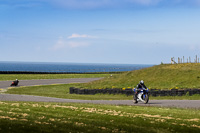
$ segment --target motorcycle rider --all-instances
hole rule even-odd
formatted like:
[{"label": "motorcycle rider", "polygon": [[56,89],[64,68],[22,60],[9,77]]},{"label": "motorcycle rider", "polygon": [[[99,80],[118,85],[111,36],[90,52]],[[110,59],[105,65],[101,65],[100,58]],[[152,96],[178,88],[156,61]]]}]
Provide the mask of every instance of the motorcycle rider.
[{"label": "motorcycle rider", "polygon": [[14,82],[15,85],[18,85],[19,81],[17,78]]},{"label": "motorcycle rider", "polygon": [[14,81],[19,82],[19,80],[17,79]]},{"label": "motorcycle rider", "polygon": [[19,82],[19,80],[17,78],[16,80],[12,82],[10,86],[17,86]]},{"label": "motorcycle rider", "polygon": [[136,91],[134,96],[134,100],[135,100],[137,99],[138,91],[139,93],[142,88],[145,94],[147,92],[145,91],[147,88],[145,85],[143,80],[141,80],[138,85],[137,85],[135,89]]}]

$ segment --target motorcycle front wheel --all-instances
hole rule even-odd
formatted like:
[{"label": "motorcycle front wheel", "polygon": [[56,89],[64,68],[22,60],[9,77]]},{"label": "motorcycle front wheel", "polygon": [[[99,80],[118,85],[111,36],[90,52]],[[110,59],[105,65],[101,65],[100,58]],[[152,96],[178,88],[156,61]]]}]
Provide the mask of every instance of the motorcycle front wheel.
[{"label": "motorcycle front wheel", "polygon": [[147,104],[149,100],[149,98],[148,94],[146,94],[144,99],[144,103]]}]

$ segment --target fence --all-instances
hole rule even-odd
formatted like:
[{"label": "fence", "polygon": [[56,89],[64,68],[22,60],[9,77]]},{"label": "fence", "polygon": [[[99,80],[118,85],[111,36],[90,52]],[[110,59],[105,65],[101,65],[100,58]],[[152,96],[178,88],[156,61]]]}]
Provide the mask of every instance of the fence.
[{"label": "fence", "polygon": [[[179,63],[177,64],[184,63],[200,63],[199,61],[199,57],[196,55],[193,62],[191,59],[191,57],[190,57],[186,59],[183,55],[183,57],[181,59],[179,56],[177,61],[179,62],[176,62],[174,57],[171,58],[171,64],[175,64]],[[185,62],[185,58],[186,60]]]},{"label": "fence", "polygon": [[[106,88],[108,89],[83,89],[72,87],[70,87],[70,94],[74,94],[87,95],[104,94],[124,94],[128,96],[133,95],[134,95],[134,91],[131,89],[124,89],[120,88],[110,89]],[[200,94],[200,89],[178,89],[164,90],[154,89],[150,89],[149,91],[149,95],[154,97],[161,96],[182,96],[188,94],[190,95],[188,96],[191,96],[195,94]]]}]

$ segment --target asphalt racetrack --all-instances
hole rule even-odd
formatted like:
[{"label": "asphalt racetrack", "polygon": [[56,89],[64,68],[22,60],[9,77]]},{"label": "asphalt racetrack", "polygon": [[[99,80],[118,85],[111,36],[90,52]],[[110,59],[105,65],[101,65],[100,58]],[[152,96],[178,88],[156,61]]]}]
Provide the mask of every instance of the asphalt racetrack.
[{"label": "asphalt racetrack", "polygon": [[[70,78],[66,79],[49,79],[33,80],[20,80],[18,86],[27,86],[42,85],[60,84],[78,83],[85,83],[101,79],[102,78]],[[11,86],[9,85],[13,82],[11,81],[0,81],[0,88],[6,89]]]},{"label": "asphalt racetrack", "polygon": [[[7,94],[0,94],[0,101],[20,101],[39,102],[57,102],[62,103],[60,102],[73,103],[82,103],[101,104],[120,105],[137,106],[135,105],[144,106],[149,106],[168,107],[187,108],[189,108],[200,109],[200,100],[150,100],[148,104],[145,104],[141,102],[137,103],[139,104],[134,104],[132,100],[83,100],[67,99],[55,98],[49,97],[35,96],[27,95]],[[26,86],[39,85],[58,84],[78,83],[83,83],[92,81],[100,79],[100,78],[80,78],[75,79],[60,79],[40,80],[24,80],[19,82],[19,86]],[[8,88],[11,83],[11,81],[0,81],[0,88],[4,88],[4,89]]]},{"label": "asphalt racetrack", "polygon": [[141,103],[135,104],[134,104],[132,100],[84,100],[66,99],[56,98],[37,96],[25,95],[7,94],[0,94],[0,101],[22,101],[39,102],[57,102],[62,103],[60,102],[73,103],[84,103],[97,104],[101,104],[118,105],[122,105],[137,106],[135,105],[144,106],[151,106],[168,107],[187,108],[191,108],[200,109],[200,100],[150,100],[148,104]]}]

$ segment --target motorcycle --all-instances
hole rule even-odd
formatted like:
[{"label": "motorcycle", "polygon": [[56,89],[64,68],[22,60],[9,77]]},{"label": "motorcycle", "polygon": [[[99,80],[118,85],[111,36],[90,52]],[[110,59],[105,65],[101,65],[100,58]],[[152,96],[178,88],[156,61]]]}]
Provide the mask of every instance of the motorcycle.
[{"label": "motorcycle", "polygon": [[13,81],[10,86],[17,86],[19,82],[18,79],[17,81]]},{"label": "motorcycle", "polygon": [[145,102],[143,103],[147,104],[149,100],[148,87],[145,91],[145,89],[140,89],[142,88],[138,89],[141,91],[137,92],[135,88],[134,87],[134,92],[139,94],[137,96],[137,98],[132,101],[136,104],[137,103],[139,102],[137,101]]}]

